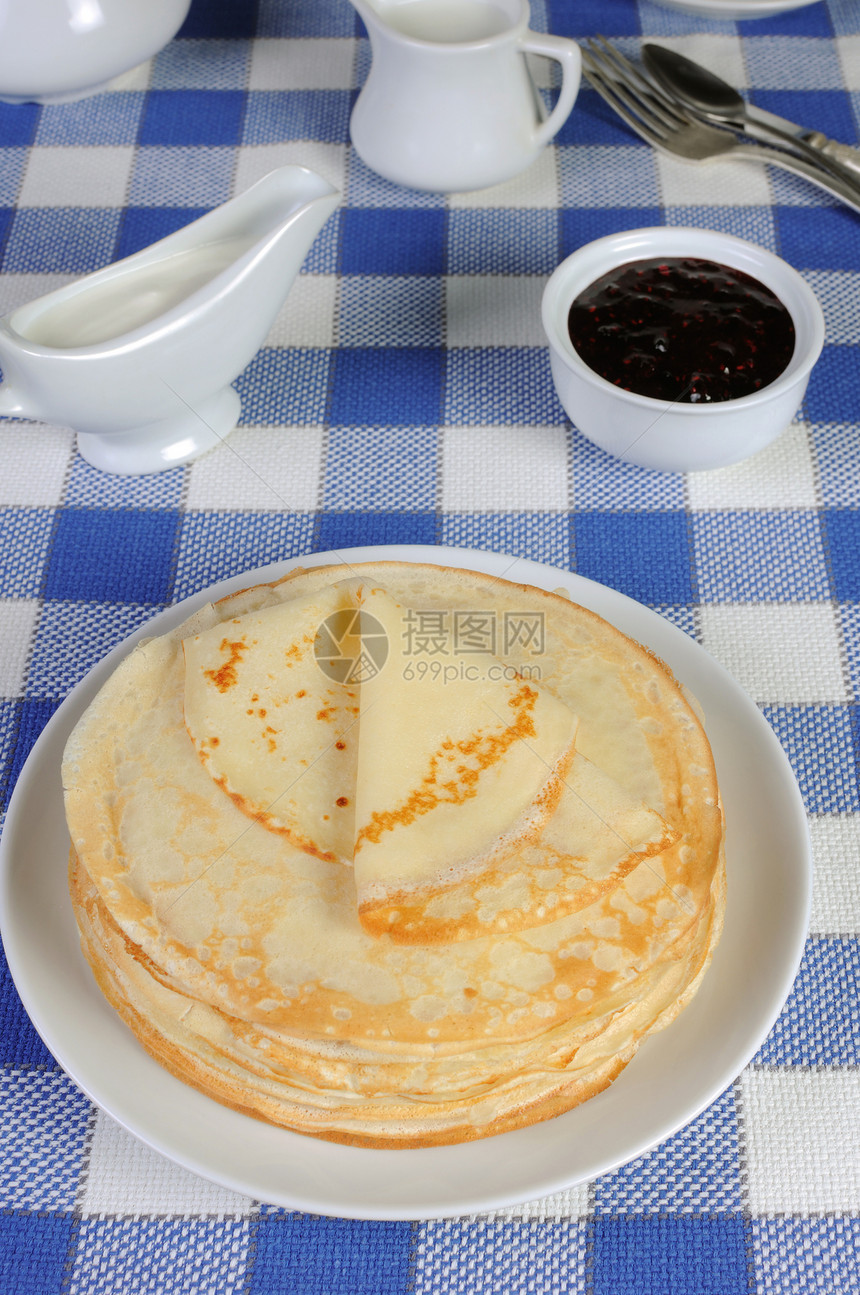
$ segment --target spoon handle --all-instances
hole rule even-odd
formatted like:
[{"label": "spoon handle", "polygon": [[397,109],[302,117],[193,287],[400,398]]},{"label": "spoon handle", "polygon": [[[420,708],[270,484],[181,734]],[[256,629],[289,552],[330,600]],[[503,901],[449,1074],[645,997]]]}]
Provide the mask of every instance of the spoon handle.
[{"label": "spoon handle", "polygon": [[[758,114],[748,110],[743,124],[723,121],[723,125],[743,133],[761,142],[778,146],[817,166],[845,184],[860,192],[860,153],[829,139],[819,132],[798,132],[785,129],[778,125],[762,121]],[[843,151],[854,156],[850,159],[841,155]]]},{"label": "spoon handle", "polygon": [[847,169],[855,179],[860,177],[860,149],[835,141],[820,131],[810,130],[748,102],[745,106],[745,117],[749,126],[768,132],[772,139],[780,138],[788,146],[798,147],[809,156],[809,150],[842,168]]},{"label": "spoon handle", "polygon": [[805,142],[817,151],[855,173],[860,179],[860,149],[849,146],[831,139],[820,132],[812,131],[802,136]]},{"label": "spoon handle", "polygon": [[768,163],[804,178],[860,213],[860,187],[855,180],[845,181],[832,170],[826,170],[818,163],[810,163],[801,156],[760,143],[744,145],[723,156],[745,159]]}]

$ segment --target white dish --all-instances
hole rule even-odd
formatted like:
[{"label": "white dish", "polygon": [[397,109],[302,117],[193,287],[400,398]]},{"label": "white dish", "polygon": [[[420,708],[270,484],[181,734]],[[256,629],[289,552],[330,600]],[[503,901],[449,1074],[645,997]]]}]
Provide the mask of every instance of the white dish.
[{"label": "white dish", "polygon": [[[558,569],[504,555],[424,546],[391,546],[313,555],[226,580],[162,613],[118,646],[72,691],[38,739],[14,790],[0,847],[0,926],[12,975],[35,1026],[60,1064],[95,1103],[149,1146],[205,1178],[261,1201],[314,1213],[352,1218],[405,1219],[454,1216],[517,1204],[584,1182],[641,1154],[689,1122],[730,1084],[758,1049],[786,999],[798,967],[808,922],[811,875],[805,808],[788,762],[768,723],[729,675],[693,640],[652,611],[608,588]],[[68,845],[59,768],[67,735],[102,683],[138,638],[168,631],[204,602],[257,582],[276,578],[294,566],[396,559],[465,567],[550,590],[561,588],[655,652],[700,699],[716,760],[727,820],[728,900],[724,934],[699,994],[671,1027],[649,1040],[609,1090],[555,1120],[479,1142],[424,1150],[375,1151],[348,1147],[291,1134],[225,1108],[175,1079],[150,1058],[104,1000],[80,951],[66,884]]]},{"label": "white dish", "polygon": [[[604,451],[639,466],[669,472],[687,472],[725,467],[759,452],[785,431],[802,402],[811,372],[820,355],[825,339],[825,321],[819,302],[806,280],[789,263],[757,244],[722,232],[698,227],[658,226],[616,232],[583,245],[561,262],[547,281],[542,298],[542,320],[549,346],[551,372],[559,401],[578,430]],[[700,403],[655,398],[614,384],[595,371],[575,348],[567,323],[572,303],[596,281],[638,260],[689,258],[705,260],[744,273],[770,290],[789,313],[795,332],[794,350],[784,370],[761,388],[741,397]]]},{"label": "white dish", "polygon": [[0,5],[0,101],[16,104],[31,102],[54,104],[70,102],[98,93],[117,77],[153,57],[176,36],[188,13],[191,0],[96,0],[95,4],[86,0],[38,0],[34,3]]},{"label": "white dish", "polygon": [[655,0],[659,5],[702,17],[725,21],[741,21],[771,16],[810,5],[818,0]]}]

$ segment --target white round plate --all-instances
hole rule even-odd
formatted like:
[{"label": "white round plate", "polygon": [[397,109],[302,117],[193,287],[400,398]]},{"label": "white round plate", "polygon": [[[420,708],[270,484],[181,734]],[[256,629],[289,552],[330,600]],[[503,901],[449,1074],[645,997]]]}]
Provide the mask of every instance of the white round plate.
[{"label": "white round plate", "polygon": [[741,21],[772,16],[816,3],[818,0],[654,0],[660,5],[700,17],[726,21]]},{"label": "white round plate", "polygon": [[[692,639],[650,610],[615,591],[558,569],[498,554],[422,546],[391,546],[313,555],[228,579],[160,614],[117,647],[75,687],[41,734],[18,780],[0,844],[0,926],[12,975],[31,1019],[58,1062],[93,1101],[146,1144],[199,1175],[257,1200],[323,1215],[400,1220],[461,1215],[521,1203],[586,1181],[641,1154],[689,1122],[731,1083],[759,1048],[788,995],[799,963],[808,922],[811,871],[805,810],[788,761],[766,720],[730,676]],[[66,738],[92,697],[136,640],[171,629],[204,602],[302,566],[384,560],[423,562],[471,569],[550,590],[560,588],[654,651],[699,698],[716,761],[727,821],[728,899],[724,933],[699,994],[671,1026],[648,1041],[611,1088],[562,1117],[515,1132],[452,1147],[382,1151],[348,1147],[290,1133],[221,1106],[171,1076],[146,1054],[103,998],[80,951],[67,888],[68,841],[59,771]]]}]

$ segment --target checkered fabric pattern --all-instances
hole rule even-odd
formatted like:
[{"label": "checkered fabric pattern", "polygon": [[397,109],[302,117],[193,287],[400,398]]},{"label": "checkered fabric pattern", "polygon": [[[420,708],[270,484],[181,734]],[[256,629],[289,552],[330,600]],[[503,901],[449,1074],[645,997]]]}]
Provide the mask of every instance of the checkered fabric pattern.
[{"label": "checkered fabric pattern", "polygon": [[[371,54],[349,0],[194,0],[184,28],[158,56],[94,97],[62,106],[0,105],[0,313],[174,231],[284,162],[304,162],[337,185],[343,202],[319,236],[266,343],[239,379],[242,423],[225,444],[193,464],[142,479],[104,476],[79,458],[71,432],[52,426],[0,419],[0,792],[3,808],[42,725],[88,668],[155,611],[219,579],[278,559],[360,544],[432,543],[507,552],[573,570],[632,596],[676,622],[727,667],[766,715],[790,758],[809,813],[816,868],[812,926],[797,982],[769,1038],[731,1088],[678,1135],[623,1168],[556,1196],[489,1215],[432,1221],[360,1222],[295,1214],[205,1183],[155,1155],[88,1103],[37,1039],[3,965],[0,989],[0,1292],[4,1295],[208,1295],[588,1292],[605,1295],[724,1295],[860,1291],[860,711],[860,218],[795,177],[739,163],[698,170],[658,155],[625,130],[587,86],[553,146],[521,177],[493,190],[446,197],[401,190],[367,170],[349,147],[348,117]],[[738,467],[684,476],[645,471],[607,458],[570,426],[553,392],[538,307],[545,279],[562,257],[596,235],[648,224],[711,226],[755,241],[784,256],[815,288],[826,315],[827,341],[800,415],[774,447]],[[734,23],[693,17],[643,0],[533,0],[531,26],[580,39],[601,32],[634,55],[642,38],[672,43],[722,73],[765,107],[860,144],[860,7],[855,0],[827,0],[770,18]]]}]

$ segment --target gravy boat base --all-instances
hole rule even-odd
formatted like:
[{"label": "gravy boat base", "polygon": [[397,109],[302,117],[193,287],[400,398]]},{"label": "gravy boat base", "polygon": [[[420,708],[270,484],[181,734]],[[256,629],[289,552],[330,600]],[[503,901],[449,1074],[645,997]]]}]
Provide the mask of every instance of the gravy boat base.
[{"label": "gravy boat base", "polygon": [[133,428],[110,438],[81,432],[77,433],[77,447],[82,457],[92,466],[106,473],[125,475],[146,475],[167,470],[192,461],[224,441],[236,426],[240,415],[241,403],[237,392],[230,386],[203,401],[194,409],[188,406],[176,416]]}]

